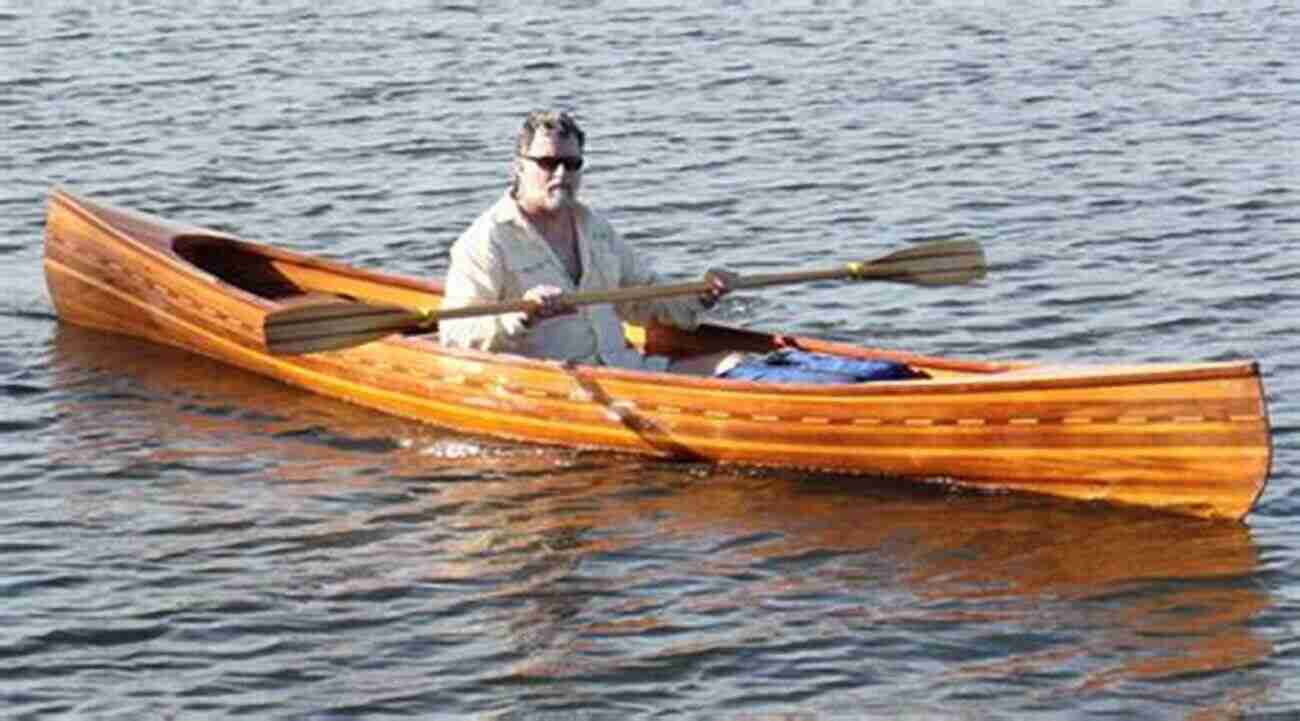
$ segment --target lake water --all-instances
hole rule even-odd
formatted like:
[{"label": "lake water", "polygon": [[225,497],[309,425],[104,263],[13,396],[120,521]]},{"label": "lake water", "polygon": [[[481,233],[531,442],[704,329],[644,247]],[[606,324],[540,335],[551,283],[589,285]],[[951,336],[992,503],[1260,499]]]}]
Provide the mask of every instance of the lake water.
[{"label": "lake water", "polygon": [[[0,2],[0,605],[0,718],[563,719],[1093,718],[1282,719],[1300,713],[1300,339],[1300,11],[1293,2],[564,3],[528,10],[511,3]],[[1255,358],[1264,370],[1277,446],[1271,483],[1245,524],[1211,523],[1090,505],[668,463],[497,442],[409,423],[312,396],[182,353],[58,324],[43,285],[40,254],[45,197],[50,187],[371,267],[439,277],[452,239],[503,190],[514,131],[528,109],[575,109],[589,134],[585,197],[673,278],[694,278],[712,265],[747,271],[817,267],[880,255],[919,238],[965,234],[984,243],[993,270],[979,285],[955,288],[823,284],[731,297],[715,313],[726,322],[945,355],[1080,362]]]}]

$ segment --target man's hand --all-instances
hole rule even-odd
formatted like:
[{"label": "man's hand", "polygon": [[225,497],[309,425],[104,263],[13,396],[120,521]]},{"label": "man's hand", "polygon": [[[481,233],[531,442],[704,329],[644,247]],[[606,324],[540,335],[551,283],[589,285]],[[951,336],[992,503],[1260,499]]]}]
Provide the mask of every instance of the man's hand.
[{"label": "man's hand", "polygon": [[739,274],[720,268],[708,269],[703,279],[711,285],[711,290],[700,297],[701,302],[705,308],[711,308],[725,295],[731,291],[733,286],[739,281]]},{"label": "man's hand", "polygon": [[524,326],[530,326],[543,319],[575,312],[576,307],[562,300],[562,289],[548,285],[540,285],[529,289],[523,296],[523,300],[528,301],[530,305],[529,310],[524,312]]}]

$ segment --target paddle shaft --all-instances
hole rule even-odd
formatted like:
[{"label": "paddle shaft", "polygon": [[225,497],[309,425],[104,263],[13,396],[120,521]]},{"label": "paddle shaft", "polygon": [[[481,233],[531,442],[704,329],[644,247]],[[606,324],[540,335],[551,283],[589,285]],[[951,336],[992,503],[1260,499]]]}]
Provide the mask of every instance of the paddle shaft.
[{"label": "paddle shaft", "polygon": [[[359,345],[391,333],[431,328],[440,320],[512,313],[526,313],[534,307],[533,301],[520,299],[445,309],[419,309],[377,305],[341,299],[337,302],[309,305],[275,311],[266,317],[263,328],[267,347],[274,353],[305,353]],[[727,290],[741,290],[804,282],[845,279],[874,280],[929,286],[956,285],[981,277],[986,269],[982,248],[973,241],[939,241],[904,249],[869,262],[854,262],[835,268],[748,275],[728,279]],[[717,290],[715,284],[707,280],[566,294],[559,296],[558,303],[572,307],[605,303],[622,303],[679,296],[703,295]]]},{"label": "paddle shaft", "polygon": [[[776,273],[744,275],[734,279],[728,285],[729,290],[751,289],[778,285],[849,278],[857,280],[882,280],[925,285],[946,285],[966,282],[982,275],[985,269],[982,249],[972,241],[940,241],[908,248],[869,262],[855,262],[834,268]],[[713,290],[714,286],[706,280],[653,286],[643,286],[561,295],[558,302],[573,306],[606,303],[619,303],[687,295],[702,295]],[[515,300],[443,310],[428,310],[424,319],[430,324],[438,320],[527,311],[533,306],[530,301]]]},{"label": "paddle shaft", "polygon": [[[712,291],[715,286],[706,280],[679,283],[567,294],[558,297],[558,304],[577,306],[611,303],[620,303],[681,296],[702,295]],[[736,279],[727,286],[729,290],[750,289],[792,283],[839,279],[855,275],[846,267],[827,270],[764,274],[745,276]],[[459,308],[431,310],[425,316],[427,323],[442,320],[517,312],[527,312],[533,305],[532,301],[520,300],[478,304]]]}]

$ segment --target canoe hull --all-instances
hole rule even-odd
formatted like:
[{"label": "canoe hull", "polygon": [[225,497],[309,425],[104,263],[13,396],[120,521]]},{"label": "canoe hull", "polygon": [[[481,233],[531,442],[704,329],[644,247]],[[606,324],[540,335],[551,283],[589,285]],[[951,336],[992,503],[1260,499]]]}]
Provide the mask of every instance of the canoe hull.
[{"label": "canoe hull", "polygon": [[899,359],[931,373],[933,380],[830,386],[756,384],[579,366],[442,348],[427,337],[396,337],[350,349],[302,356],[272,356],[265,351],[261,322],[270,310],[341,294],[377,302],[436,307],[442,288],[434,283],[360,270],[113,208],[54,191],[47,218],[45,273],[58,316],[66,322],[180,347],[325,395],[450,428],[525,441],[616,450],[703,461],[789,467],[869,476],[882,475],[1154,507],[1193,515],[1241,519],[1264,489],[1271,462],[1271,437],[1259,370],[1253,362],[1119,365],[1074,368],[951,360],[709,326],[694,335],[657,327],[632,337],[656,352],[677,353],[735,348],[760,351],[786,345],[856,356]]}]

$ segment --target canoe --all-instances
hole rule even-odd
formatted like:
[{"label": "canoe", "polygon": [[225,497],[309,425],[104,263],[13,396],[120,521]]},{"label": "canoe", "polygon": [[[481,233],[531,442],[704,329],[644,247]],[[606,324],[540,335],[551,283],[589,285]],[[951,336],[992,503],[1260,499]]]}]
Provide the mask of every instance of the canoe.
[{"label": "canoe", "polygon": [[263,321],[273,312],[343,297],[383,305],[436,309],[443,289],[438,282],[367,270],[104,204],[56,188],[49,197],[43,263],[50,295],[61,321],[186,349],[324,395],[452,429],[522,441],[637,453],[702,462],[802,469],[856,484],[891,478],[1140,506],[1196,516],[1242,520],[1264,490],[1272,458],[1271,434],[1259,367],[1252,361],[1068,365],[1019,361],[993,362],[947,358],[708,324],[692,332],[657,326],[627,328],[628,342],[644,351],[677,357],[728,349],[756,352],[795,348],[831,355],[903,362],[927,378],[838,385],[760,383],[587,366],[440,347],[432,330],[392,335],[360,346],[303,355],[274,355],[267,350]]}]

